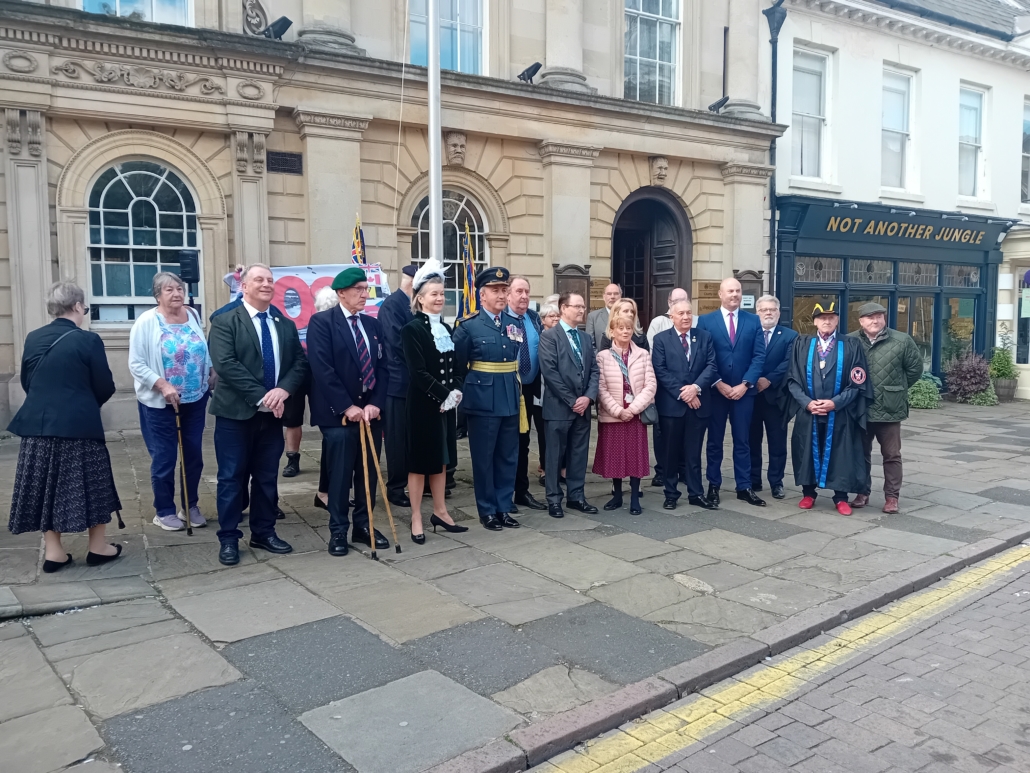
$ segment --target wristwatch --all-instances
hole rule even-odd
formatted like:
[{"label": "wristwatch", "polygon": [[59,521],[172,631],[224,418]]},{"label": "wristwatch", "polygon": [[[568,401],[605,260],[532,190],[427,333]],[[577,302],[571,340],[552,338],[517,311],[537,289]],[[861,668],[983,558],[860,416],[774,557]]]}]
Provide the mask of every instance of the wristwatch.
[{"label": "wristwatch", "polygon": [[745,380],[746,381],[742,381],[742,383],[745,387],[749,389],[753,387],[753,384]]}]

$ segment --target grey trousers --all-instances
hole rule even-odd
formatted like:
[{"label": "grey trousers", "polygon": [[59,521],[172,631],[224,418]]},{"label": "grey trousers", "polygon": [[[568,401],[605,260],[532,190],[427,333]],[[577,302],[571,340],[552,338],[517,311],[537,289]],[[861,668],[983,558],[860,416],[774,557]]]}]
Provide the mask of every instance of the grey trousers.
[{"label": "grey trousers", "polygon": [[545,473],[546,495],[548,504],[561,505],[563,493],[559,481],[563,459],[565,464],[568,493],[567,501],[580,502],[585,499],[584,489],[591,429],[591,418],[589,412],[585,415],[571,420],[545,420],[546,445],[548,450],[545,461]]}]

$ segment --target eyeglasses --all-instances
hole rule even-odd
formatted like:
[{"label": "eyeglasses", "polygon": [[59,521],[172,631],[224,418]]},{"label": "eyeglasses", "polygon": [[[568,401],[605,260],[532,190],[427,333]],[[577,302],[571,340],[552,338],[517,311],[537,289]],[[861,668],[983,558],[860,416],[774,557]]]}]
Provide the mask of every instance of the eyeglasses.
[{"label": "eyeglasses", "polygon": [[84,315],[89,314],[90,310],[91,307],[87,305],[83,304],[83,313]]}]

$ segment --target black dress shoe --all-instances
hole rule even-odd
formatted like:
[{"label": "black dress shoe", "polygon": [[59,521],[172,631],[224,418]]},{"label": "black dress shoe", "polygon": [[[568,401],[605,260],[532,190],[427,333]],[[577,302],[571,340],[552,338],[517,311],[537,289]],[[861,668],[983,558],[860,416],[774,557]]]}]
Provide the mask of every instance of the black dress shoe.
[{"label": "black dress shoe", "polygon": [[521,524],[517,520],[513,519],[510,515],[505,513],[497,516],[504,528],[520,528]]},{"label": "black dress shoe", "polygon": [[667,510],[672,510],[676,509],[677,505],[677,500],[669,498],[666,498],[663,504],[663,508]]},{"label": "black dress shoe", "polygon": [[273,533],[265,537],[261,538],[252,536],[249,542],[251,547],[278,554],[284,554],[292,552],[293,548],[290,544],[283,540]]},{"label": "black dress shoe", "polygon": [[[354,543],[360,543],[372,547],[370,534],[367,527],[355,527],[352,528],[351,541]],[[375,530],[375,550],[384,550],[389,548],[390,544],[386,538],[377,530]]]},{"label": "black dress shoe", "polygon": [[742,500],[754,506],[766,506],[766,502],[756,495],[753,489],[737,490],[737,499]]},{"label": "black dress shoe", "polygon": [[717,505],[720,503],[720,489],[713,484],[710,484],[708,490],[707,499],[711,502]]},{"label": "black dress shoe", "polygon": [[654,487],[664,487],[664,480],[662,476],[656,475],[652,478],[650,486]]},{"label": "black dress shoe", "polygon": [[759,483],[752,483],[751,490],[758,492],[763,490],[763,486],[761,482],[757,482]]},{"label": "black dress shoe", "polygon": [[535,499],[535,498],[530,492],[524,492],[524,493],[516,495],[514,500],[515,504],[524,506],[532,510],[542,511],[547,509],[546,505]]},{"label": "black dress shoe", "polygon": [[283,520],[286,518],[286,514],[284,512],[277,504],[276,507],[276,520]]},{"label": "black dress shoe", "polygon": [[239,564],[240,560],[238,545],[237,541],[222,543],[219,550],[218,559],[220,563],[227,566],[231,566]]},{"label": "black dress shoe", "polygon": [[411,533],[411,538],[414,543],[418,545],[423,545],[426,541],[426,537],[425,533],[417,534]]},{"label": "black dress shoe", "polygon": [[449,533],[462,533],[468,531],[468,527],[448,523],[434,513],[431,515],[430,522],[433,527],[434,534],[439,526]]},{"label": "black dress shoe", "polygon": [[286,455],[288,461],[282,472],[283,477],[288,478],[296,477],[300,472],[300,468],[299,464],[300,460],[300,453],[295,453],[287,452]]},{"label": "black dress shoe", "polygon": [[347,555],[349,551],[349,546],[346,539],[346,535],[333,535],[328,544],[328,553],[333,556],[343,557]]},{"label": "black dress shoe", "polygon": [[606,511],[613,511],[621,509],[623,505],[623,498],[621,494],[614,496],[602,507]]},{"label": "black dress shoe", "polygon": [[388,496],[388,501],[392,504],[399,507],[410,507],[411,505],[409,497],[402,493],[399,495]]},{"label": "black dress shoe", "polygon": [[569,509],[576,510],[588,514],[597,514],[599,509],[584,500],[576,502],[568,501],[565,506]]},{"label": "black dress shoe", "polygon": [[497,515],[492,514],[480,519],[482,524],[485,529],[493,531],[503,531],[503,526]]},{"label": "black dress shoe", "polygon": [[785,497],[784,487],[781,485],[773,485],[771,489],[772,496],[776,499],[784,499]]},{"label": "black dress shoe", "polygon": [[548,513],[551,517],[556,518],[564,518],[564,512],[560,504],[552,504],[548,506]]},{"label": "black dress shoe", "polygon": [[88,566],[96,566],[104,564],[114,560],[120,557],[122,552],[122,545],[111,543],[116,549],[116,553],[113,555],[109,555],[97,554],[90,551],[87,554],[86,560]]},{"label": "black dress shoe", "polygon": [[696,506],[709,510],[718,510],[719,506],[703,496],[688,496],[688,504]]},{"label": "black dress shoe", "polygon": [[71,554],[67,554],[67,559],[62,562],[58,562],[47,560],[44,561],[43,566],[43,573],[54,573],[73,563],[73,558]]},{"label": "black dress shoe", "polygon": [[328,507],[327,503],[322,500],[317,493],[315,493],[313,505],[315,508],[319,508],[328,511]]}]

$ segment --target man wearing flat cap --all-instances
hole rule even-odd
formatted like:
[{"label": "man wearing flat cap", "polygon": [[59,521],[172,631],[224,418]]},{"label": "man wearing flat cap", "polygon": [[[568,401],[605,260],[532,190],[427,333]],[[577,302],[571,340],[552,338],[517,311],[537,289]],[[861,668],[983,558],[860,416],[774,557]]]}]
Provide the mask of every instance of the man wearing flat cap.
[{"label": "man wearing flat cap", "polygon": [[[375,447],[366,451],[380,456],[382,434],[380,414],[389,388],[380,328],[375,319],[362,313],[368,296],[368,284],[363,268],[352,266],[339,273],[331,285],[340,300],[339,306],[315,314],[310,319],[307,331],[308,357],[313,368],[310,398],[311,424],[319,426],[325,440],[329,481],[328,500],[330,536],[328,551],[332,556],[346,556],[349,549],[347,537],[351,529],[351,541],[384,551],[390,544],[377,529],[372,535],[369,528],[369,509],[375,506],[376,478],[373,465],[369,479],[371,502],[366,496],[364,484],[366,472],[362,462],[361,443],[366,442],[358,424],[369,424]],[[349,514],[352,485],[355,503],[352,530]]]},{"label": "man wearing flat cap", "polygon": [[506,310],[510,277],[508,268],[490,267],[478,272],[475,283],[480,299],[480,309],[477,314],[461,319],[454,334],[456,379],[464,383],[462,404],[467,417],[475,496],[479,517],[484,528],[494,531],[521,526],[511,515],[519,450],[521,391],[518,370],[518,352],[525,339],[517,320]]},{"label": "man wearing flat cap", "polygon": [[792,457],[796,485],[802,486],[803,496],[798,507],[806,510],[814,508],[818,488],[832,489],[835,508],[839,514],[847,516],[852,513],[848,500],[849,492],[859,492],[866,486],[867,474],[862,458],[862,445],[868,407],[873,397],[865,356],[860,343],[855,338],[838,336],[839,315],[834,302],[815,303],[812,313],[816,334],[797,337],[793,348],[787,386],[794,403],[792,410],[795,416],[792,438]]},{"label": "man wearing flat cap", "polygon": [[384,343],[384,357],[389,383],[384,412],[386,454],[388,470],[385,495],[390,502],[401,507],[410,507],[410,501],[405,492],[408,477],[406,421],[406,399],[409,381],[409,374],[404,358],[400,338],[400,329],[412,319],[411,305],[412,282],[418,267],[410,264],[402,269],[398,291],[390,293],[380,306],[377,319],[381,329]]},{"label": "man wearing flat cap", "polygon": [[887,309],[877,302],[870,302],[860,306],[858,311],[861,330],[849,334],[860,342],[869,366],[869,379],[873,386],[874,400],[869,407],[863,441],[864,457],[867,475],[867,485],[859,490],[851,506],[859,509],[868,505],[871,488],[871,455],[873,438],[878,442],[883,460],[885,504],[881,511],[890,514],[899,513],[899,499],[902,482],[901,423],[909,416],[908,390],[922,375],[924,367],[923,358],[913,338],[905,333],[887,327]]}]

